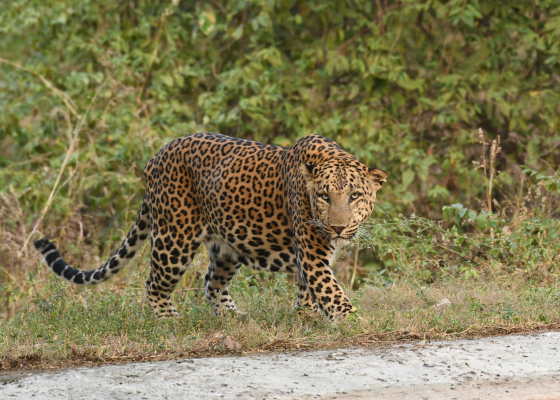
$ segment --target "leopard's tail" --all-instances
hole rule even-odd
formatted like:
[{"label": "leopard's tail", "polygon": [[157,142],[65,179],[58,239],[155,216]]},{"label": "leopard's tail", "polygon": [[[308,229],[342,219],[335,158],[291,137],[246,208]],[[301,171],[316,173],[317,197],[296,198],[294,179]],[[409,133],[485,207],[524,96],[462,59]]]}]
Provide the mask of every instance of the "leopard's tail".
[{"label": "leopard's tail", "polygon": [[83,271],[73,268],[63,260],[59,252],[54,245],[46,239],[41,239],[34,242],[35,249],[40,252],[49,268],[56,274],[70,282],[82,285],[94,285],[108,280],[122,270],[141,247],[150,233],[150,222],[149,209],[147,203],[147,195],[146,193],[134,223],[126,237],[120,246],[107,262],[95,270]]}]

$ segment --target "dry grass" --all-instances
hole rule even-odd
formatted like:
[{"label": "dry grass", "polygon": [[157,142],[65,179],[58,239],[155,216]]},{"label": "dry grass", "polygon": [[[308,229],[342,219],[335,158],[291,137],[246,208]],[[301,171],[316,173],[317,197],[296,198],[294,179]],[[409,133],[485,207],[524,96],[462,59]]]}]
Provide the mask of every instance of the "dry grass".
[{"label": "dry grass", "polygon": [[[508,276],[472,279],[461,277],[441,280],[429,286],[416,279],[404,278],[386,286],[369,286],[351,293],[353,302],[361,308],[364,321],[328,323],[323,316],[306,314],[295,315],[290,312],[297,292],[294,284],[286,274],[274,277],[249,275],[249,270],[234,279],[231,291],[240,308],[249,314],[245,321],[231,314],[221,318],[213,316],[204,298],[202,272],[207,266],[207,256],[201,252],[173,299],[181,316],[176,320],[156,319],[143,300],[142,280],[147,270],[147,258],[140,258],[125,270],[120,281],[93,289],[75,288],[41,270],[28,284],[33,287],[23,308],[13,317],[0,323],[0,359],[2,372],[22,369],[45,369],[97,364],[174,359],[184,357],[220,356],[240,353],[219,345],[224,334],[240,341],[242,353],[292,351],[359,346],[378,346],[399,341],[424,340],[443,340],[554,329],[560,326],[557,310],[560,305],[560,297],[557,284],[535,285],[520,277]],[[446,307],[437,306],[445,297],[452,303]]]},{"label": "dry grass", "polygon": [[[296,287],[292,276],[258,273],[245,269],[233,280],[231,292],[240,309],[249,314],[244,321],[232,315],[216,318],[205,300],[202,278],[209,262],[204,250],[200,252],[174,293],[174,302],[180,314],[177,320],[158,320],[145,304],[143,284],[149,267],[146,246],[119,275],[106,284],[93,288],[71,286],[52,274],[24,244],[37,220],[26,220],[21,201],[31,202],[32,193],[17,193],[11,189],[0,194],[0,288],[0,315],[5,316],[0,322],[0,372],[21,369],[44,369],[93,364],[226,355],[236,352],[219,344],[224,336],[235,338],[241,345],[242,353],[310,350],[323,348],[382,345],[398,341],[423,340],[443,340],[554,329],[560,327],[557,256],[560,252],[559,221],[550,213],[559,203],[553,188],[560,185],[557,177],[540,177],[539,188],[532,198],[530,186],[525,197],[507,200],[493,215],[487,211],[476,212],[455,206],[447,207],[448,217],[456,222],[448,224],[418,217],[375,220],[366,225],[359,244],[375,246],[377,268],[362,267],[355,253],[348,250],[333,269],[343,283],[358,290],[346,290],[360,310],[364,321],[340,321],[330,324],[323,316],[306,313],[294,315],[291,310],[296,298]],[[74,193],[65,201],[72,205],[71,212],[53,209],[37,229],[38,236],[51,236],[70,265],[89,270],[101,264],[120,241],[134,217],[133,196],[125,196],[126,208],[109,223],[107,218],[85,213]],[[448,306],[440,306],[446,298]]]}]

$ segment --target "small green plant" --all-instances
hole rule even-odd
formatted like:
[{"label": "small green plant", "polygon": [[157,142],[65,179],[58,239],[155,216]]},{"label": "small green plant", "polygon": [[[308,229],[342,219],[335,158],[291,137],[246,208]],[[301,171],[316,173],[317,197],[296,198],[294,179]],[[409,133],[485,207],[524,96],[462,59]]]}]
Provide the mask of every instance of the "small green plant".
[{"label": "small green plant", "polygon": [[529,180],[521,180],[521,186],[518,193],[512,193],[504,198],[501,205],[492,195],[494,186],[497,182],[496,160],[501,153],[500,139],[488,141],[480,129],[477,137],[482,149],[481,161],[475,161],[475,169],[482,172],[488,188],[484,201],[480,201],[481,210],[476,210],[457,203],[442,207],[442,221],[413,215],[408,218],[400,214],[396,218],[381,210],[385,218],[372,220],[362,228],[364,232],[359,237],[360,246],[373,248],[381,264],[379,268],[383,272],[373,271],[365,281],[379,284],[392,275],[409,275],[428,283],[444,276],[454,276],[458,274],[468,279],[477,279],[481,274],[494,273],[522,274],[529,280],[543,281],[557,276],[558,270],[556,261],[560,252],[560,220],[552,217],[552,204],[558,204],[560,181],[556,174],[546,176],[526,167],[522,171],[537,180],[535,188]]}]

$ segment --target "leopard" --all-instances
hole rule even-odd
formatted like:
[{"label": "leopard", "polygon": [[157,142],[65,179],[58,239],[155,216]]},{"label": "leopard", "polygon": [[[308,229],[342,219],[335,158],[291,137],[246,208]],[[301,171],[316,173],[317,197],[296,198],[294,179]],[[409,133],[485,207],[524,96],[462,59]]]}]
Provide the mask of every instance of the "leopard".
[{"label": "leopard", "polygon": [[306,135],[289,148],[207,132],[182,136],[166,144],[147,164],[144,170],[146,185],[142,201],[132,226],[118,248],[102,266],[89,271],[73,268],[64,260],[55,245],[46,238],[35,241],[34,246],[50,270],[65,280],[78,285],[96,285],[112,278],[137,254],[146,240],[150,239],[150,270],[145,286],[147,304],[158,316],[171,317],[179,315],[172,303],[172,293],[192,262],[200,246],[205,246],[209,256],[209,266],[204,278],[205,295],[214,313],[219,317],[227,312],[240,313],[229,291],[229,284],[242,265],[260,271],[295,274],[297,294],[294,310],[311,310],[334,320],[357,316],[357,309],[351,302],[332,272],[337,251],[351,243],[359,228],[371,215],[375,205],[377,192],[389,175],[379,168],[369,168],[331,139],[315,134]]}]

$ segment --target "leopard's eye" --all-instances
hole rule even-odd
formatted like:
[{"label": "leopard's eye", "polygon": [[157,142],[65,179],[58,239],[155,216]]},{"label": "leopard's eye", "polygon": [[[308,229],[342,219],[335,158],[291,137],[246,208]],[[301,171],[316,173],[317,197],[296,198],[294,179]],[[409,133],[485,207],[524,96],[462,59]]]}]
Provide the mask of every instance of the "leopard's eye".
[{"label": "leopard's eye", "polygon": [[323,200],[328,201],[330,200],[329,195],[326,193],[324,193],[320,195]]},{"label": "leopard's eye", "polygon": [[350,197],[352,198],[350,199],[354,199],[354,200],[358,198],[360,195],[359,193],[352,193]]}]

